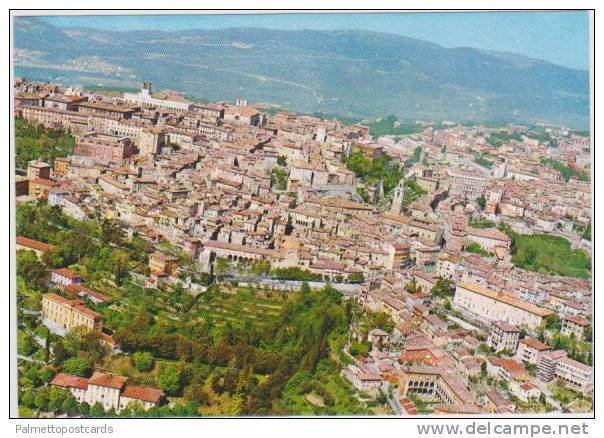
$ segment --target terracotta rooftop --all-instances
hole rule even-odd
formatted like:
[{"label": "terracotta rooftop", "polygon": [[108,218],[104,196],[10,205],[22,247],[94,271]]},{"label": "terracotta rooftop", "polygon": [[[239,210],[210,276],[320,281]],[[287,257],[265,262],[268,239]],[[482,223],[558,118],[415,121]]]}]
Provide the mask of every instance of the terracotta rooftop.
[{"label": "terracotta rooftop", "polygon": [[53,246],[49,244],[32,239],[21,236],[16,236],[16,244],[22,246],[29,248],[40,251],[47,252],[52,250]]},{"label": "terracotta rooftop", "polygon": [[51,385],[64,387],[69,388],[75,388],[85,390],[88,388],[88,379],[78,376],[60,373],[55,376],[51,382]]},{"label": "terracotta rooftop", "polygon": [[56,269],[52,271],[52,272],[64,277],[71,279],[77,279],[81,278],[81,276],[72,270],[67,268],[59,268],[61,269]]},{"label": "terracotta rooftop", "polygon": [[164,394],[161,390],[155,388],[147,387],[130,386],[126,386],[121,396],[152,403],[157,403],[163,398]]},{"label": "terracotta rooftop", "polygon": [[95,372],[89,380],[89,384],[117,389],[121,389],[124,387],[128,377],[126,377],[98,372]]},{"label": "terracotta rooftop", "polygon": [[519,342],[537,350],[542,351],[550,350],[551,349],[549,345],[543,343],[534,338],[524,338],[519,341]]}]

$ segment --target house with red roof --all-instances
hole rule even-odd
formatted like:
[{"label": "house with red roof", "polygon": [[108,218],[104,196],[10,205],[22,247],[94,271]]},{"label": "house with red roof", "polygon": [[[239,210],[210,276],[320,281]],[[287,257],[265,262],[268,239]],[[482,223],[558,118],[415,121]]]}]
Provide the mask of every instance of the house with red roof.
[{"label": "house with red roof", "polygon": [[81,276],[72,270],[67,268],[59,268],[61,269],[56,269],[51,272],[51,280],[54,284],[65,286],[73,284],[80,284],[84,281]]},{"label": "house with red roof", "polygon": [[111,374],[96,371],[90,378],[86,378],[62,373],[57,374],[50,383],[51,385],[68,389],[73,395],[79,403],[87,403],[92,406],[96,403],[101,403],[104,409],[108,410],[112,408],[119,412],[131,404],[136,403],[146,410],[159,404],[164,398],[164,393],[156,388],[126,385],[128,377]]}]

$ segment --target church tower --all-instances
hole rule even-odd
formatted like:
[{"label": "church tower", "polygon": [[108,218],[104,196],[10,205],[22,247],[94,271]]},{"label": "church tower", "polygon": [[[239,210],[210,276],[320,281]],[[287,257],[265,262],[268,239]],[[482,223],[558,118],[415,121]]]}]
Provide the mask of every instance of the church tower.
[{"label": "church tower", "polygon": [[401,214],[404,201],[404,196],[405,192],[404,181],[402,178],[394,192],[392,203],[390,211],[395,214]]}]

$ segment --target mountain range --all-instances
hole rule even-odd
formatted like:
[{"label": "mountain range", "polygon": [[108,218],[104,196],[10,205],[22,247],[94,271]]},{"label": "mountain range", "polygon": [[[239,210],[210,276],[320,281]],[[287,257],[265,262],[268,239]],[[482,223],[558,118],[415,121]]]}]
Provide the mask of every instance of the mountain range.
[{"label": "mountain range", "polygon": [[215,30],[148,31],[134,30],[114,31],[72,27],[59,28],[34,17],[15,17],[13,29],[15,75],[37,80],[51,80],[71,85],[99,85],[111,88],[137,88],[142,80],[153,82],[155,88],[167,88],[184,92],[188,95],[214,101],[244,97],[250,101],[271,104],[302,112],[369,118],[393,115],[404,120],[461,121],[477,121],[562,124],[577,129],[586,129],[589,125],[589,73],[514,54],[481,50],[467,47],[445,48],[433,43],[392,34],[357,30],[328,31],[306,30],[287,31],[258,28],[235,28]]}]

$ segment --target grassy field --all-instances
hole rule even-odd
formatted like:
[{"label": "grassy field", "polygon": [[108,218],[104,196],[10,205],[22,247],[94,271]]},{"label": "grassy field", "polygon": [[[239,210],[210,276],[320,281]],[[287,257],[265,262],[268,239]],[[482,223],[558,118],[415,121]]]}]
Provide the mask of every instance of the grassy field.
[{"label": "grassy field", "polygon": [[527,270],[539,272],[546,274],[558,275],[581,278],[591,278],[591,260],[588,254],[581,250],[572,250],[569,241],[561,237],[542,234],[529,235],[517,234],[512,235],[513,242],[512,249],[512,262],[517,266]]}]

